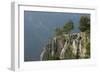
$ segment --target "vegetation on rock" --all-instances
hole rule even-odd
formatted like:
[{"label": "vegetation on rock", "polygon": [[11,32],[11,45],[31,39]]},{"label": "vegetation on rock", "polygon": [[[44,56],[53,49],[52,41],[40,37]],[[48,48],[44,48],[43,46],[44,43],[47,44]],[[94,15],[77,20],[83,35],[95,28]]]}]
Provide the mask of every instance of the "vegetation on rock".
[{"label": "vegetation on rock", "polygon": [[69,33],[74,29],[74,25],[72,24],[74,24],[72,20],[70,20],[66,23],[65,24],[62,28],[60,27],[61,28],[57,28],[55,29],[55,33],[54,35],[56,36],[52,37],[52,38],[44,48],[42,53],[41,54],[41,60],[56,60],[71,59],[83,59],[90,58],[90,18],[87,16],[81,16],[80,19],[79,26],[80,32],[78,33]]}]

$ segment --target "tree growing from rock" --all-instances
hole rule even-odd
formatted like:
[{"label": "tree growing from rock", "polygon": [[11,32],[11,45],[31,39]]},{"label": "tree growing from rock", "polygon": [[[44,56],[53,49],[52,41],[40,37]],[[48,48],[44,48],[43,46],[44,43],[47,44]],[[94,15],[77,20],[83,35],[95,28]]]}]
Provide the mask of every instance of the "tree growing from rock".
[{"label": "tree growing from rock", "polygon": [[81,16],[80,19],[80,23],[79,28],[81,32],[90,31],[90,17],[88,16]]},{"label": "tree growing from rock", "polygon": [[71,31],[74,27],[73,25],[73,21],[71,20],[69,20],[63,27],[63,32],[66,33],[70,33]]}]

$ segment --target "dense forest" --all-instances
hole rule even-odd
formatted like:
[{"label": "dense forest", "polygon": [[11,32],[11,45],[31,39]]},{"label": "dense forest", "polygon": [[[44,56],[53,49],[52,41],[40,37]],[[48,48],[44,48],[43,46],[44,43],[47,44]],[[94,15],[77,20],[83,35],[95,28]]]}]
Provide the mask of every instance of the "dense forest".
[{"label": "dense forest", "polygon": [[44,46],[42,53],[41,51],[40,59],[43,60],[57,60],[72,59],[86,59],[90,58],[90,17],[88,16],[81,16],[80,18],[78,30],[79,28],[80,32],[76,33],[78,32],[74,33],[76,32],[73,33],[72,31],[74,28],[74,24],[72,20],[69,20],[69,21],[65,23],[63,27],[59,27],[54,30],[54,36],[50,39],[49,40],[45,47]]}]

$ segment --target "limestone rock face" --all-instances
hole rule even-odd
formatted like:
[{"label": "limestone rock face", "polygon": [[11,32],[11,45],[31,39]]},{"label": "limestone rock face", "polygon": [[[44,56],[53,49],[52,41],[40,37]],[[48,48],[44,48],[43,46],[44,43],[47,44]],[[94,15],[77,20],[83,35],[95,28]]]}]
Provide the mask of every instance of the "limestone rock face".
[{"label": "limestone rock face", "polygon": [[44,48],[40,56],[40,59],[43,60],[56,60],[71,59],[79,59],[84,58],[82,59],[89,58],[90,57],[90,53],[87,54],[87,52],[90,52],[90,39],[88,35],[85,34],[87,33],[83,33],[81,32],[79,33],[75,33],[67,34],[63,34],[63,36],[56,36],[54,37],[50,40],[48,42]]}]

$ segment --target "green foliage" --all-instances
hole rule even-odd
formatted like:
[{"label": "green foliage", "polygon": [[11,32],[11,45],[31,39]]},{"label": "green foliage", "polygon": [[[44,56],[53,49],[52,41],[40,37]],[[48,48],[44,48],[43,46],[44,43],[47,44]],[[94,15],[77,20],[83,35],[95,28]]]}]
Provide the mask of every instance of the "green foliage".
[{"label": "green foliage", "polygon": [[66,50],[65,59],[75,59],[76,58],[72,52],[72,48],[70,44],[67,48],[69,49]]},{"label": "green foliage", "polygon": [[90,30],[90,17],[86,16],[81,16],[80,21],[80,23],[79,28],[81,32],[86,32],[84,31]]},{"label": "green foliage", "polygon": [[68,33],[74,28],[73,23],[71,20],[69,21],[64,25],[63,30],[65,33]]},{"label": "green foliage", "polygon": [[90,58],[90,43],[88,42],[86,46],[86,58]]},{"label": "green foliage", "polygon": [[61,59],[57,56],[49,56],[47,60],[59,60]]},{"label": "green foliage", "polygon": [[55,29],[55,35],[59,35],[58,36],[63,34],[64,33],[70,33],[70,31],[74,28],[73,23],[70,19],[63,27],[64,28],[59,28],[59,27]]}]

